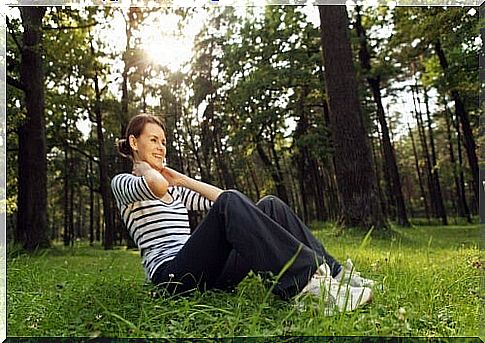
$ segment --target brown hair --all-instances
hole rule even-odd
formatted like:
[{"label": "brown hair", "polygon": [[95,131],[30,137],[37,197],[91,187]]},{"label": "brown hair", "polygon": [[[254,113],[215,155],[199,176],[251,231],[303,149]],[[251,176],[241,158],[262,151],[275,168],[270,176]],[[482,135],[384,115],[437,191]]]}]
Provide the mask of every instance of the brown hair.
[{"label": "brown hair", "polygon": [[129,122],[123,139],[116,140],[116,146],[120,155],[124,157],[133,158],[133,152],[131,147],[129,143],[129,136],[132,135],[136,138],[140,136],[146,124],[151,123],[155,124],[161,127],[165,132],[165,127],[160,118],[153,115],[147,114],[140,114],[131,118],[130,122]]}]

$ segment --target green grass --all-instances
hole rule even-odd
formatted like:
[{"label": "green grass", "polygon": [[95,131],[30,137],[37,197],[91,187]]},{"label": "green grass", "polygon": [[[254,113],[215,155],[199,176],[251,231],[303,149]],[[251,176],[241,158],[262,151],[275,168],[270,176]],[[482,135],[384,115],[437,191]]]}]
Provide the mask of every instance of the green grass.
[{"label": "green grass", "polygon": [[152,297],[153,288],[145,282],[138,252],[121,249],[108,251],[82,244],[69,250],[59,246],[34,255],[10,254],[7,261],[7,336],[178,337],[217,337],[295,335],[302,336],[331,335],[417,336],[485,336],[479,330],[484,298],[481,285],[485,261],[482,252],[478,249],[479,231],[478,226],[421,226],[410,229],[394,228],[392,238],[383,239],[374,237],[364,240],[364,234],[350,230],[338,235],[331,226],[320,224],[315,234],[323,241],[330,252],[341,261],[348,257],[352,258],[357,268],[365,276],[383,281],[384,290],[376,291],[373,303],[356,311],[331,317],[323,317],[319,299],[305,298],[302,306],[296,306],[294,301],[285,302],[270,294],[258,277],[250,276],[242,282],[234,293],[215,291],[193,294],[187,297]]}]

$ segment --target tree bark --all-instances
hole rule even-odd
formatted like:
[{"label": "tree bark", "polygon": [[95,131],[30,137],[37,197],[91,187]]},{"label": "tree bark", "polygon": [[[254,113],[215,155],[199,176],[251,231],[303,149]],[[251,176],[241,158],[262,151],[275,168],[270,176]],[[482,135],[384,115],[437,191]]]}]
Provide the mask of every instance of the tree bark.
[{"label": "tree bark", "polygon": [[[70,184],[69,180],[70,172],[69,147],[66,141],[64,149],[64,196],[63,200],[64,210],[64,223],[63,238],[64,246],[69,246],[70,236],[70,224],[69,215],[70,211],[69,202]],[[65,129],[66,133],[66,138],[68,134],[68,124],[66,116],[66,125]]]},{"label": "tree bark", "polygon": [[379,163],[379,160],[375,160],[375,164],[381,165],[379,171],[382,171],[384,182],[385,187],[380,194],[382,197],[382,209],[387,218],[396,216],[396,209],[394,197],[392,190],[392,186],[393,187],[389,169],[386,165],[386,159],[383,145],[382,135],[380,131],[379,126],[377,126],[377,135],[378,133],[377,142],[378,140],[377,147],[379,154],[379,156],[376,151],[375,157],[380,156],[381,163]]},{"label": "tree bark", "polygon": [[287,192],[280,174],[277,169],[272,164],[270,159],[266,153],[261,143],[257,141],[256,145],[256,149],[263,163],[269,170],[272,178],[275,184],[277,194],[280,199],[287,203],[288,203],[288,199]]},{"label": "tree bark", "polygon": [[[72,182],[69,181],[72,175],[72,159],[71,161],[72,149],[70,155],[69,137],[70,139],[70,124],[71,126],[69,115],[66,110],[64,118],[64,124],[65,126],[64,131],[65,135],[64,148],[64,235],[63,240],[66,247],[70,245],[73,230],[72,213],[74,209],[71,206],[70,195],[73,191]],[[70,96],[70,91],[71,87],[70,82],[72,70],[72,67],[70,67],[68,78],[68,84],[67,86],[68,96]]]},{"label": "tree bark", "polygon": [[329,210],[327,207],[325,200],[325,192],[323,180],[322,176],[320,175],[317,161],[313,158],[310,159],[310,164],[312,179],[312,183],[315,188],[315,197],[316,219],[322,221],[329,219]]},{"label": "tree bark", "polygon": [[254,169],[253,163],[249,162],[247,165],[247,166],[255,192],[257,200],[258,199],[261,197],[261,193],[258,185],[258,181],[255,170]]},{"label": "tree bark", "polygon": [[360,44],[359,57],[361,65],[367,75],[367,80],[371,89],[377,108],[377,116],[382,133],[383,148],[386,168],[389,172],[391,189],[392,196],[395,202],[396,214],[396,220],[398,225],[410,227],[410,223],[407,217],[406,208],[402,191],[401,181],[394,150],[392,145],[384,109],[382,103],[380,87],[380,75],[372,76],[371,72],[370,55],[367,46],[367,39],[365,30],[361,23],[360,6],[357,6],[356,29],[359,39]]},{"label": "tree bark", "polygon": [[461,217],[465,217],[468,223],[472,223],[471,218],[465,195],[460,183],[459,172],[458,174],[459,167],[456,160],[453,146],[450,120],[449,115],[447,107],[444,115],[445,117],[447,134],[449,154],[450,156],[450,161],[452,165],[454,182],[455,183],[456,199],[457,216]]},{"label": "tree bark", "polygon": [[[463,169],[462,144],[461,145],[462,140],[461,133],[458,115],[456,115],[454,120],[453,121],[455,129],[457,133],[457,144],[458,162],[458,166],[459,176],[460,186],[461,196],[464,200],[465,202],[463,203],[467,204],[465,190],[464,174]],[[466,209],[470,216],[471,213],[470,208],[467,205]]]},{"label": "tree bark", "polygon": [[412,131],[411,130],[409,123],[408,122],[408,126],[409,134],[411,139],[414,157],[415,162],[415,166],[418,177],[418,179],[421,195],[422,198],[426,216],[428,220],[428,224],[430,221],[430,216],[427,198],[422,179],[421,170],[420,166],[419,165],[419,160],[415,143]]},{"label": "tree bark", "polygon": [[[68,244],[73,247],[74,239],[74,196],[75,188],[73,188],[71,183],[71,188],[69,194],[69,206],[70,210],[68,214],[69,219]],[[72,175],[72,168],[70,171],[70,175]]]},{"label": "tree bark", "polygon": [[23,44],[21,54],[20,81],[25,90],[25,102],[27,118],[24,123],[19,129],[18,173],[19,177],[18,184],[18,205],[17,226],[14,239],[28,250],[50,246],[47,230],[47,167],[44,107],[44,76],[42,56],[42,21],[47,7],[20,7],[22,23],[24,28],[23,37]]},{"label": "tree bark", "polygon": [[424,129],[424,125],[422,117],[421,110],[418,106],[420,102],[418,94],[418,88],[417,83],[412,89],[416,118],[418,133],[420,140],[421,145],[425,160],[425,166],[427,174],[427,180],[428,188],[430,196],[430,203],[433,215],[433,217],[438,217],[438,209],[436,203],[436,193],[435,184],[433,180],[433,172],[431,166],[431,160],[428,148],[426,134]]},{"label": "tree bark", "polygon": [[445,206],[444,205],[443,194],[442,194],[440,181],[438,168],[437,165],[436,149],[435,148],[433,132],[431,122],[431,115],[429,109],[427,90],[425,88],[423,89],[424,95],[424,100],[426,109],[428,130],[429,134],[431,151],[431,160],[432,164],[431,168],[436,194],[436,203],[438,212],[438,216],[441,218],[443,226],[448,224]]},{"label": "tree bark", "polygon": [[218,168],[222,174],[222,176],[226,189],[231,189],[235,188],[235,181],[227,162],[229,157],[224,153],[225,149],[223,149],[221,137],[222,136],[221,131],[221,125],[220,121],[217,117],[213,117],[214,133],[214,137],[216,137],[215,142],[215,151],[214,149],[215,157],[215,161]]},{"label": "tree bark", "polygon": [[[203,165],[200,156],[199,149],[195,141],[195,134],[192,132],[191,125],[187,116],[184,116],[184,124],[188,134],[189,142],[187,142],[187,146],[191,147],[192,153],[192,154],[195,158],[202,180],[206,181],[211,177],[208,175],[206,175],[206,170]],[[188,173],[190,173],[190,167],[188,167]]]},{"label": "tree bark", "polygon": [[[455,110],[456,114],[460,120],[462,131],[463,129],[463,141],[468,158],[468,160],[472,175],[472,181],[475,199],[479,199],[479,187],[478,189],[479,171],[478,162],[476,152],[476,146],[471,127],[468,113],[458,91],[455,89],[451,89],[451,96],[455,104]],[[436,53],[437,54],[442,68],[446,76],[448,76],[448,62],[444,51],[441,46],[441,41],[437,39],[434,45]]]},{"label": "tree bark", "polygon": [[375,168],[376,178],[378,194],[380,201],[383,213],[385,216],[389,216],[388,215],[387,205],[385,200],[385,196],[383,193],[381,185],[381,176],[380,172],[381,168],[381,162],[380,164],[378,160],[374,140],[371,136],[370,140],[372,148],[373,156],[375,163],[374,162]]},{"label": "tree bark", "polygon": [[376,182],[376,177],[373,167],[373,161],[366,130],[363,124],[362,114],[358,97],[356,74],[353,64],[349,33],[347,12],[345,6],[319,6],[321,25],[321,37],[324,59],[325,77],[332,133],[335,152],[335,164],[338,188],[343,200],[343,225],[355,227],[386,229],[387,225],[379,200]]},{"label": "tree bark", "polygon": [[94,245],[94,188],[93,175],[93,171],[92,160],[89,160],[89,170],[88,174],[89,182],[90,202],[89,211],[90,216],[89,225],[89,235],[90,245]]},{"label": "tree bark", "polygon": [[[129,55],[131,52],[131,41],[133,25],[134,20],[133,15],[135,8],[129,8],[127,18],[123,15],[125,22],[125,31],[126,43],[122,58],[124,65],[123,64],[122,79],[121,89],[122,91],[121,105],[120,120],[120,127],[121,135],[124,136],[126,131],[127,126],[130,119],[129,112],[129,95],[128,90],[129,78],[128,73],[131,66],[129,62]],[[131,162],[127,159],[123,158],[121,162],[121,168],[120,172],[130,173],[132,166]]]},{"label": "tree bark", "polygon": [[102,231],[101,214],[101,210],[100,197],[98,196],[96,196],[96,202],[95,200],[96,206],[96,224],[95,239],[98,243],[99,242],[101,241]]},{"label": "tree bark", "polygon": [[[99,86],[98,71],[95,65],[94,70],[94,76],[93,80],[95,91],[94,108],[93,110],[96,123],[96,128],[98,144],[100,179],[100,191],[102,199],[103,209],[103,215],[105,227],[103,245],[106,250],[113,248],[114,242],[114,224],[112,220],[111,199],[111,192],[109,183],[108,168],[108,164],[105,147],[105,139],[103,131],[102,113],[101,106],[101,92]],[[91,40],[91,52],[94,58],[94,49]]]},{"label": "tree bark", "polygon": [[304,222],[308,222],[309,218],[307,190],[305,186],[306,176],[308,175],[307,168],[308,150],[307,145],[299,144],[302,136],[308,131],[309,125],[307,116],[304,109],[304,99],[307,95],[307,88],[302,89],[302,93],[299,98],[296,105],[296,111],[299,116],[299,119],[296,126],[293,137],[295,146],[296,147],[294,155],[296,165],[298,182],[301,196],[302,218]]}]

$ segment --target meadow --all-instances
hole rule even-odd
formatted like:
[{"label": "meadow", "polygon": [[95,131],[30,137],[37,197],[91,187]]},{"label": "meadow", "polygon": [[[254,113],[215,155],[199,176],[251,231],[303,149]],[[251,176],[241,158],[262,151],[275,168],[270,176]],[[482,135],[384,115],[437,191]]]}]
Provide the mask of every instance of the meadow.
[{"label": "meadow", "polygon": [[342,261],[350,257],[362,275],[380,281],[381,287],[376,288],[373,302],[353,312],[324,317],[320,299],[308,297],[297,301],[283,301],[272,294],[257,275],[249,275],[233,292],[211,291],[203,293],[195,292],[187,296],[156,296],[154,289],[145,279],[138,251],[121,248],[108,251],[79,242],[72,248],[58,246],[29,255],[10,247],[7,258],[7,337],[23,336],[136,337],[193,338],[251,336],[372,336],[485,337],[482,324],[484,298],[483,275],[485,264],[483,252],[479,248],[480,231],[477,225],[426,226],[418,224],[411,228],[393,228],[391,237],[380,237],[355,230],[339,231],[329,224],[315,223],[312,227],[316,236],[323,241],[330,253]]}]

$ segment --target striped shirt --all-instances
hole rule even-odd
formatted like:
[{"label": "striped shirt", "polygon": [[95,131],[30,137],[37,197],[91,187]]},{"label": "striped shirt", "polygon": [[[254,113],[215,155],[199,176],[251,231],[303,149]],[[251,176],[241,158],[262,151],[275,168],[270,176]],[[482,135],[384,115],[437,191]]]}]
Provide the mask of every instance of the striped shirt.
[{"label": "striped shirt", "polygon": [[169,186],[168,192],[174,200],[170,203],[166,203],[152,193],[144,177],[138,177],[131,174],[118,174],[112,179],[111,186],[119,211],[131,237],[137,245],[141,252],[142,262],[147,277],[151,280],[156,269],[161,265],[173,259],[178,252],[184,245],[190,236],[190,228],[187,210],[209,210],[213,203],[198,193],[186,188],[177,186]]}]

